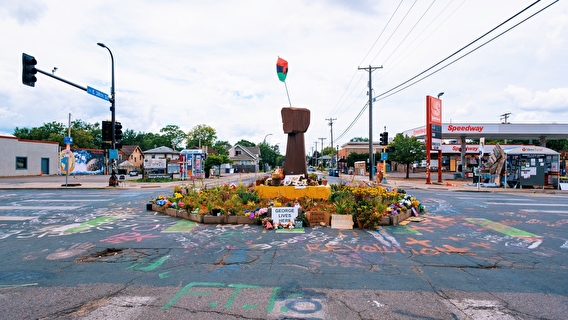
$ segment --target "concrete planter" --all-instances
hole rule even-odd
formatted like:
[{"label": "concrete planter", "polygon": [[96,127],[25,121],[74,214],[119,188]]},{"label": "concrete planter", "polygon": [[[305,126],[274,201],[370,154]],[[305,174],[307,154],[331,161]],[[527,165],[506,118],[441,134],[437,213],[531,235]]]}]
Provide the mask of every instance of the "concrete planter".
[{"label": "concrete planter", "polygon": [[237,216],[232,216],[228,215],[230,216],[226,216],[226,223],[229,224],[237,224]]},{"label": "concrete planter", "polygon": [[177,211],[179,210],[172,208],[165,208],[164,213],[168,215],[173,217],[177,217]]},{"label": "concrete planter", "polygon": [[222,224],[226,223],[226,219],[228,217],[223,215],[221,216],[216,216],[208,215],[204,215],[203,218],[203,223],[208,224]]},{"label": "concrete planter", "polygon": [[255,219],[251,219],[247,216],[236,216],[237,218],[237,224],[255,224]]},{"label": "concrete planter", "polygon": [[189,215],[188,220],[200,223],[203,223],[204,217],[204,215],[197,214],[191,213],[189,213]]},{"label": "concrete planter", "polygon": [[160,212],[163,213],[165,212],[165,208],[156,204],[152,204],[152,211]]},{"label": "concrete planter", "polygon": [[186,210],[178,210],[177,217],[187,220],[191,220],[189,218],[189,212]]}]

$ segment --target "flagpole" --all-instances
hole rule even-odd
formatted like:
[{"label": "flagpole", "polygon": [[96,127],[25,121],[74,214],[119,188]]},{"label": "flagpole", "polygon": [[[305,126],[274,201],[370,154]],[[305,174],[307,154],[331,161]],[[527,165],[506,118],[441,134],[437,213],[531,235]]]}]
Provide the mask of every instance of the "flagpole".
[{"label": "flagpole", "polygon": [[289,95],[287,86],[286,82],[284,82],[285,84],[286,91],[290,107],[292,107]]}]

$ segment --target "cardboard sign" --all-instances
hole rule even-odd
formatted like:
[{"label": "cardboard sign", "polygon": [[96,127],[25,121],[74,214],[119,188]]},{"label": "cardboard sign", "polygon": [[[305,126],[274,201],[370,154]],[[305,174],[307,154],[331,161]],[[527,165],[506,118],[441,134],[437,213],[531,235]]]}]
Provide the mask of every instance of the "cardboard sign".
[{"label": "cardboard sign", "polygon": [[306,216],[309,222],[310,226],[314,226],[319,225],[323,222],[325,226],[329,226],[331,219],[330,221],[331,216],[329,212],[321,211],[311,211],[306,213]]},{"label": "cardboard sign", "polygon": [[353,222],[352,215],[338,215],[335,214],[331,215],[331,228],[334,229],[353,229]]},{"label": "cardboard sign", "polygon": [[274,223],[278,222],[285,223],[290,221],[294,221],[295,219],[298,215],[298,207],[274,207],[272,208],[271,209],[271,217]]}]

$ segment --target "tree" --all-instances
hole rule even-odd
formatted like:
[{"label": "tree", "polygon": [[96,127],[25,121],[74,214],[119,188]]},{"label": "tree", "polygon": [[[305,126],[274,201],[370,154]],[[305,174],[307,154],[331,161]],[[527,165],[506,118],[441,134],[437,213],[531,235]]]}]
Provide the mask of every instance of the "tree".
[{"label": "tree", "polygon": [[324,148],[323,147],[322,153],[323,155],[327,155],[331,157],[333,157],[337,154],[337,150],[333,147],[332,146],[328,146]]},{"label": "tree", "polygon": [[219,177],[220,175],[220,166],[223,164],[231,164],[232,160],[229,159],[227,155],[213,154],[209,154],[206,159],[204,163],[204,168],[207,173],[210,169],[216,166],[219,168]]},{"label": "tree", "polygon": [[389,146],[395,150],[389,153],[389,159],[406,165],[406,178],[409,179],[409,169],[410,165],[417,161],[421,160],[425,158],[425,148],[423,143],[419,141],[415,136],[411,137],[398,133],[390,144]]},{"label": "tree", "polygon": [[260,166],[262,171],[266,171],[266,165],[273,167],[278,166],[279,147],[278,145],[270,146],[267,142],[263,142],[258,145],[260,150]]},{"label": "tree", "polygon": [[238,145],[246,147],[252,147],[256,146],[256,144],[247,140],[242,139],[235,144],[236,145]]},{"label": "tree", "polygon": [[194,127],[188,132],[186,140],[187,140],[186,147],[188,148],[192,148],[196,147],[200,148],[204,146],[212,147],[217,137],[216,131],[212,127],[202,124],[201,124]]},{"label": "tree", "polygon": [[351,139],[350,142],[367,142],[370,140],[367,138],[359,137],[355,137]]},{"label": "tree", "polygon": [[213,145],[213,149],[217,151],[217,154],[229,156],[229,149],[232,147],[228,141],[223,141],[217,140]]},{"label": "tree", "polygon": [[170,142],[167,146],[171,147],[173,149],[180,149],[183,141],[186,139],[186,134],[176,125],[165,125],[167,126],[161,129],[160,128],[160,133],[162,133],[162,137],[168,141]]}]

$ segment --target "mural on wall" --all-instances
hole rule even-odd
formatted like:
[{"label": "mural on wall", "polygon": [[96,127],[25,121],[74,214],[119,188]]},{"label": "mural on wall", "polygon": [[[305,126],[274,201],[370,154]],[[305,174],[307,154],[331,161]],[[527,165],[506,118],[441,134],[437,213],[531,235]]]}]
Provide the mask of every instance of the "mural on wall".
[{"label": "mural on wall", "polygon": [[[75,159],[75,165],[73,169],[69,174],[74,175],[83,175],[104,174],[104,165],[105,161],[104,157],[103,150],[87,149],[78,149],[76,150],[72,150],[73,155]],[[58,174],[65,174],[60,168]]]}]

